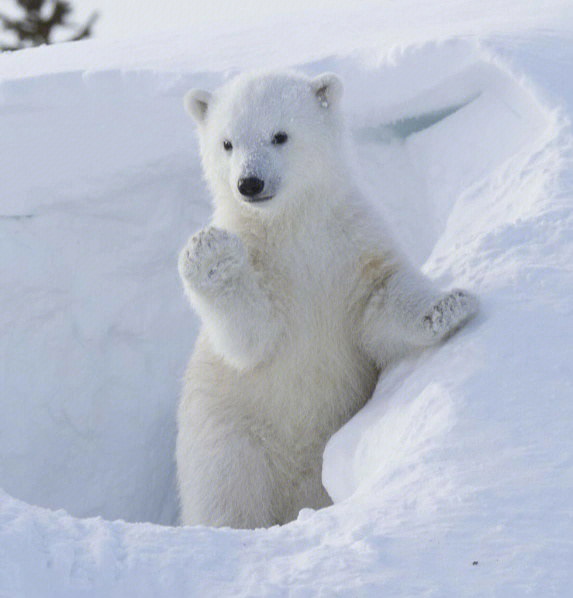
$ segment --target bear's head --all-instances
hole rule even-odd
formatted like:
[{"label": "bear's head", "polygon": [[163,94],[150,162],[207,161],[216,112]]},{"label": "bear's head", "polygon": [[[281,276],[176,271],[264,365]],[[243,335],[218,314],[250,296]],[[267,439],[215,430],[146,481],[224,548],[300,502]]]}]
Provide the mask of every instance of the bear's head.
[{"label": "bear's head", "polygon": [[216,206],[223,209],[231,208],[246,211],[255,211],[271,216],[289,209],[319,195],[316,191],[333,184],[340,169],[341,140],[343,127],[339,107],[343,86],[337,76],[327,73],[313,78],[291,71],[247,73],[238,76],[213,93],[195,89],[188,92],[184,101],[186,109],[197,122],[204,172],[213,193]]}]

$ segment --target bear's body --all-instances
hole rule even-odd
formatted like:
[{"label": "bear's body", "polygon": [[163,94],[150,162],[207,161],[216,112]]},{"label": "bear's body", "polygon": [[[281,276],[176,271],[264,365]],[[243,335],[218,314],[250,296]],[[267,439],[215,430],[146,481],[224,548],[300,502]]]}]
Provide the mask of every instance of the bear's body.
[{"label": "bear's body", "polygon": [[186,291],[204,324],[187,371],[178,416],[177,463],[183,523],[253,528],[291,521],[303,507],[320,508],[331,503],[321,483],[322,455],[327,440],[371,397],[381,368],[396,356],[414,348],[432,345],[454,331],[476,311],[477,301],[463,291],[441,293],[411,267],[397,249],[382,224],[353,183],[346,161],[344,127],[337,107],[342,87],[333,74],[311,79],[295,73],[242,74],[214,95],[194,90],[186,96],[186,106],[198,121],[204,170],[214,196],[215,209],[212,226],[194,235],[181,255],[179,267]]}]

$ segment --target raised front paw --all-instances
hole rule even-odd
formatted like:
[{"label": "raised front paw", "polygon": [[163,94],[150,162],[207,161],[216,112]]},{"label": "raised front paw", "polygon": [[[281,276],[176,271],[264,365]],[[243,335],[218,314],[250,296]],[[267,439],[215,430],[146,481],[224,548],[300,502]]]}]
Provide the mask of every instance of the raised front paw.
[{"label": "raised front paw", "polygon": [[179,273],[184,282],[188,283],[191,287],[205,289],[220,287],[232,282],[239,275],[245,260],[245,253],[242,243],[238,237],[232,233],[215,227],[208,227],[192,236],[179,256]]},{"label": "raised front paw", "polygon": [[422,319],[422,326],[427,337],[430,342],[436,342],[451,335],[477,313],[478,309],[478,301],[474,296],[463,290],[456,289],[449,292],[440,298],[427,310]]}]

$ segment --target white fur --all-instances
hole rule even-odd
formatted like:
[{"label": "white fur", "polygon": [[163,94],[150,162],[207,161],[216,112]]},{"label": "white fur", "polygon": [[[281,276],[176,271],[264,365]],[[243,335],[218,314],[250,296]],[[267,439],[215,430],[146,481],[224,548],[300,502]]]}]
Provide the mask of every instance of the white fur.
[{"label": "white fur", "polygon": [[[212,94],[195,90],[186,95],[185,106],[198,122],[203,166],[216,206],[211,227],[194,235],[181,254],[179,267],[185,290],[204,323],[187,371],[178,416],[177,463],[183,523],[252,528],[291,521],[302,507],[320,508],[332,502],[321,484],[322,453],[328,438],[367,402],[373,391],[381,368],[405,351],[434,344],[449,335],[477,311],[477,301],[465,291],[439,292],[400,255],[384,227],[354,185],[346,160],[344,125],[338,108],[343,85],[331,73],[312,79],[292,72],[243,74]],[[247,176],[261,177],[272,199],[250,204],[237,188],[239,178]],[[289,134],[286,144],[272,145],[273,135],[280,130]],[[224,149],[223,140],[233,143],[231,152]]]}]

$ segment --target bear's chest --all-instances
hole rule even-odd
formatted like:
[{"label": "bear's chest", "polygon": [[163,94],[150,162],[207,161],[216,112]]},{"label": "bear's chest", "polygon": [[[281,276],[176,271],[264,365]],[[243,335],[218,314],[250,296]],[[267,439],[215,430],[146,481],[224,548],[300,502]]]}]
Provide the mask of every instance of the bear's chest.
[{"label": "bear's chest", "polygon": [[311,253],[301,251],[269,263],[269,278],[273,279],[270,287],[273,298],[279,312],[285,320],[285,326],[291,336],[296,336],[299,341],[305,340],[311,344],[324,347],[335,338],[346,336],[351,332],[354,315],[353,295],[360,284],[349,260],[335,251],[322,249]]}]

